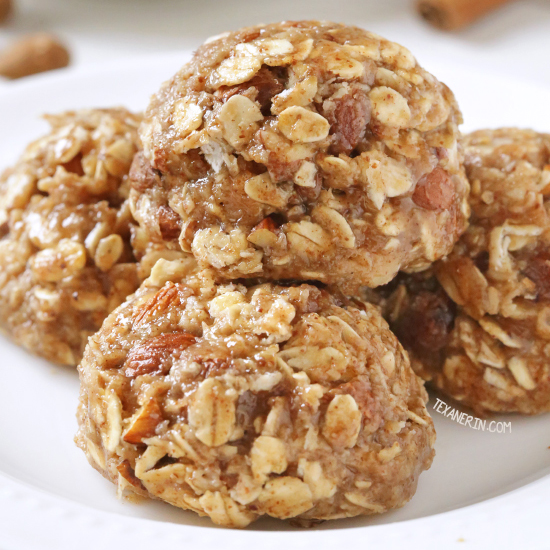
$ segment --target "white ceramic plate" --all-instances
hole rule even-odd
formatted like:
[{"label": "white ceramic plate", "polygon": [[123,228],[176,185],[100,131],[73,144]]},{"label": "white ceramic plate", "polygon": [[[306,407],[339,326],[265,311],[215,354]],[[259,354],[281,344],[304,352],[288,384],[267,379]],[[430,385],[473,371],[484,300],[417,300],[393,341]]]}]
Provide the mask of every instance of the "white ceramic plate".
[{"label": "white ceramic plate", "polygon": [[[200,544],[201,550],[259,545],[264,549],[284,546],[321,549],[360,544],[364,548],[465,548],[548,548],[550,497],[550,415],[531,418],[513,416],[489,418],[485,431],[470,429],[432,410],[437,431],[437,455],[431,470],[421,476],[417,494],[405,508],[377,517],[327,522],[314,530],[298,531],[277,520],[260,520],[244,532],[216,528],[207,520],[158,502],[147,502],[138,505],[117,501],[114,488],[88,465],[82,452],[71,441],[76,428],[75,413],[78,396],[78,378],[75,371],[51,365],[20,350],[5,339],[0,339],[0,550],[54,549],[59,550],[114,548],[121,545],[134,549]],[[131,65],[104,66],[85,71],[68,71],[34,78],[5,88],[0,94],[0,168],[14,161],[25,144],[47,130],[39,114],[81,107],[124,105],[137,110],[145,107],[149,95],[185,61],[189,53],[144,59]],[[425,65],[455,90],[466,120],[465,130],[489,126],[519,125],[550,131],[550,91],[533,86],[475,72],[469,68],[444,65],[435,60],[423,60]],[[510,423],[503,433],[491,432],[491,421]]]}]

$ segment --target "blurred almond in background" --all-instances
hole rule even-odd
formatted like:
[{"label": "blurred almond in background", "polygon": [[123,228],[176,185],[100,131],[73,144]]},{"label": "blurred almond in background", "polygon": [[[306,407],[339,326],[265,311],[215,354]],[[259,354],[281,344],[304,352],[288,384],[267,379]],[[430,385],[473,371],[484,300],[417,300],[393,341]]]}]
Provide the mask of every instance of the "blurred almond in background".
[{"label": "blurred almond in background", "polygon": [[38,73],[65,67],[69,64],[70,58],[67,48],[54,36],[46,33],[40,33],[35,35],[25,36],[0,53],[0,75],[6,78],[14,79]]}]

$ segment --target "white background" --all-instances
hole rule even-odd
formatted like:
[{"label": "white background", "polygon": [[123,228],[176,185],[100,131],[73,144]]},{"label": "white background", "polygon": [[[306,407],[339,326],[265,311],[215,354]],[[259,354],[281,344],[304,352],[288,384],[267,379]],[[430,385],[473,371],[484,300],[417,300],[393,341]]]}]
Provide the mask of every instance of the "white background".
[{"label": "white background", "polygon": [[490,72],[495,72],[513,79],[524,79],[550,85],[550,2],[546,0],[523,0],[509,4],[461,33],[446,33],[430,28],[415,15],[414,0],[260,0],[253,1],[217,0],[14,0],[18,7],[17,15],[7,24],[0,28],[0,47],[24,33],[48,30],[59,34],[70,47],[75,65],[98,64],[106,60],[127,59],[147,53],[166,52],[194,48],[211,35],[252,24],[287,19],[325,19],[356,24],[399,42],[411,49],[421,63],[434,52],[453,63],[469,64]]}]

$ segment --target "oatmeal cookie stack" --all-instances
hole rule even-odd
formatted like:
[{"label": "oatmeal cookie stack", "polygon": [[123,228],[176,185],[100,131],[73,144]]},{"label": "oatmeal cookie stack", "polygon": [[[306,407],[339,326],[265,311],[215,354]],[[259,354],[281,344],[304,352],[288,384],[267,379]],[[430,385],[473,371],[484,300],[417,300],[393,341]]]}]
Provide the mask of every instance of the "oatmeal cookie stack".
[{"label": "oatmeal cookie stack", "polygon": [[92,337],[80,369],[82,388],[77,441],[94,467],[124,491],[152,496],[211,517],[218,524],[242,527],[263,515],[309,521],[379,513],[402,505],[413,496],[420,473],[431,465],[435,433],[425,406],[428,397],[406,354],[374,306],[349,297],[363,285],[374,287],[391,281],[400,269],[416,273],[449,253],[466,226],[468,183],[463,170],[458,128],[461,116],[451,91],[420,67],[407,49],[361,29],[331,23],[291,22],[244,29],[209,41],[152,99],[139,131],[144,150],[135,157],[131,172],[130,206],[138,225],[135,242],[189,257],[159,261],[137,293],[107,319],[99,333]]}]

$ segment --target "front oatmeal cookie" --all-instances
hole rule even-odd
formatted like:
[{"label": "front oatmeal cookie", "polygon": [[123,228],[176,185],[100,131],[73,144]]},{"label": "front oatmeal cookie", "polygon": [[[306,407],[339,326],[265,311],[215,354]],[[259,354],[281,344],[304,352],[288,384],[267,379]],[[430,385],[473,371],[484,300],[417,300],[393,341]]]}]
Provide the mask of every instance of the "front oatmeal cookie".
[{"label": "front oatmeal cookie", "polygon": [[245,277],[311,280],[340,285],[349,294],[362,284],[373,287],[389,282],[399,270],[420,271],[449,252],[466,225],[468,185],[463,173],[457,139],[461,116],[451,91],[420,67],[407,49],[356,27],[308,21],[257,26],[226,34],[203,45],[186,66],[153,97],[140,130],[145,152],[134,159],[131,202],[135,217],[152,240],[193,253],[203,266],[213,267],[226,279]]},{"label": "front oatmeal cookie", "polygon": [[29,145],[16,165],[6,171],[0,179],[0,316],[2,328],[21,346],[56,363],[75,366],[80,359],[89,335],[98,330],[105,317],[138,287],[135,262],[130,244],[131,213],[128,204],[128,171],[138,147],[137,128],[141,118],[123,109],[101,110],[85,110],[46,117],[52,128],[49,134]]},{"label": "front oatmeal cookie", "polygon": [[76,441],[94,467],[118,486],[119,494],[135,492],[205,515],[221,526],[244,527],[264,514],[277,518],[329,519],[379,513],[403,505],[413,496],[420,473],[432,464],[435,431],[425,407],[427,393],[409,366],[408,357],[373,305],[352,303],[311,285],[239,284],[216,284],[210,269],[183,277],[188,268],[184,261],[170,262],[161,259],[137,293],[108,317],[100,331],[91,338],[79,369],[82,382]]},{"label": "front oatmeal cookie", "polygon": [[472,189],[470,227],[447,259],[436,264],[432,275],[403,276],[385,307],[390,323],[411,355],[413,368],[442,391],[479,411],[515,412],[534,414],[550,410],[550,219],[548,214],[550,190],[550,137],[526,130],[499,129],[475,132],[465,137],[466,169]]}]

